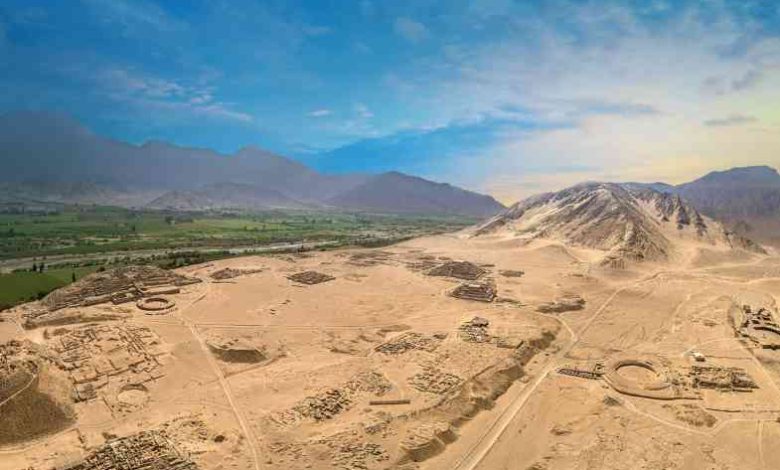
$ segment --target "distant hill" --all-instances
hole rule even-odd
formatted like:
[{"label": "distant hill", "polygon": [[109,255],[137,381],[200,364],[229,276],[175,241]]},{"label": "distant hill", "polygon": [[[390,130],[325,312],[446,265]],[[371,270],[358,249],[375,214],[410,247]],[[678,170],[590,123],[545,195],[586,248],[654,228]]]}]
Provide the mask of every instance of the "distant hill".
[{"label": "distant hill", "polygon": [[753,166],[713,172],[691,182],[676,186],[674,191],[693,203],[703,212],[725,219],[735,219],[747,217],[775,217],[780,216],[780,174],[773,168],[766,166]]},{"label": "distant hill", "polygon": [[[0,174],[0,202],[37,201],[198,210],[234,208],[239,209],[300,208],[344,209],[406,213],[423,212],[477,216],[491,215],[504,207],[490,197],[398,173],[377,176],[361,174],[322,174],[296,161],[258,148],[247,147],[231,155],[223,155],[208,149],[188,148],[157,141],[134,145],[98,136],[72,119],[58,114],[23,112],[0,115],[0,162],[4,171]],[[402,194],[392,182],[403,186]]]},{"label": "distant hill", "polygon": [[364,183],[336,196],[328,201],[334,206],[359,210],[371,210],[393,212],[422,213],[436,213],[487,217],[495,214],[505,208],[491,197],[464,190],[445,183],[437,183],[396,172],[388,172],[373,177]]},{"label": "distant hill", "polygon": [[294,200],[275,190],[263,189],[255,186],[232,183],[221,183],[208,186],[200,190],[177,190],[166,193],[147,204],[146,208],[159,209],[196,211],[200,210],[223,209],[261,210],[270,209],[303,209],[313,207],[304,203]]},{"label": "distant hill", "polygon": [[736,232],[753,237],[765,242],[780,243],[780,175],[776,169],[768,166],[751,166],[711,172],[702,177],[690,182],[674,186],[661,183],[646,184],[630,183],[638,186],[655,188],[662,191],[679,195],[692,204],[704,214],[720,220]]},{"label": "distant hill", "polygon": [[605,251],[602,264],[620,268],[628,263],[650,261],[660,262],[672,260],[678,253],[678,245],[685,241],[725,249],[739,249],[755,252],[763,252],[762,248],[749,240],[728,231],[719,223],[703,215],[677,195],[648,188],[610,183],[585,183],[557,192],[538,195],[519,202],[475,229],[474,236],[497,235],[503,237],[533,239],[540,238],[558,240],[574,246]]}]

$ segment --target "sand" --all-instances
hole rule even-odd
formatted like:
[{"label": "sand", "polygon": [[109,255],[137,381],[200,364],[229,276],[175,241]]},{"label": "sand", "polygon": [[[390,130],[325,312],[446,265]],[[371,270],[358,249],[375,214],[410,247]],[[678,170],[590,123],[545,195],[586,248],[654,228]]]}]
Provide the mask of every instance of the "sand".
[{"label": "sand", "polygon": [[[204,280],[167,297],[176,305],[153,316],[131,304],[90,306],[77,309],[86,318],[111,318],[97,325],[143,327],[154,356],[153,378],[130,369],[109,377],[94,399],[70,403],[76,418],[71,427],[26,443],[0,449],[0,469],[57,469],[79,461],[109,440],[148,430],[165,431],[178,450],[202,469],[338,468],[507,469],[770,469],[780,456],[775,444],[780,437],[780,351],[763,350],[735,333],[734,319],[743,303],[774,309],[780,286],[780,257],[721,253],[710,247],[685,246],[675,263],[633,265],[620,271],[597,266],[602,253],[540,240],[522,244],[503,239],[469,239],[456,234],[416,239],[379,250],[347,250],[267,257],[244,257],[181,268],[177,272]],[[661,399],[623,394],[603,379],[588,379],[558,374],[560,367],[592,368],[620,357],[652,358],[667,375],[683,377],[696,361],[691,353],[701,353],[704,365],[744,369],[759,388],[745,392],[680,388],[679,398]],[[494,284],[498,295],[492,303],[463,300],[447,295],[465,280],[427,274],[428,270],[452,260],[474,262]],[[55,328],[76,329],[83,323],[21,330],[22,307],[3,314],[0,339],[24,339],[48,349],[56,339]],[[625,368],[616,372],[641,388],[659,381],[658,375],[642,368]],[[538,307],[573,296],[581,297],[580,309],[540,312]],[[311,286],[288,279],[307,270],[334,278]],[[226,280],[211,278],[213,273],[229,268],[246,273]],[[475,316],[488,322],[481,334],[467,334]],[[42,358],[42,365],[67,378],[50,359]],[[523,271],[523,276],[502,276],[501,271]],[[55,398],[70,400],[66,389]]]}]

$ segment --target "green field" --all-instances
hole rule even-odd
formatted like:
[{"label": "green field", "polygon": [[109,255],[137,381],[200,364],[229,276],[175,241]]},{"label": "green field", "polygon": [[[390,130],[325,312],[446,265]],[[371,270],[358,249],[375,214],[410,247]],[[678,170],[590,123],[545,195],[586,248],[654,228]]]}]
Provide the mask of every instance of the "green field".
[{"label": "green field", "polygon": [[98,266],[92,267],[81,267],[69,269],[55,269],[41,273],[20,271],[6,274],[0,274],[0,310],[25,301],[34,300],[57,288],[68,285],[72,280],[75,273],[76,280],[98,269]]},{"label": "green field", "polygon": [[[333,212],[273,211],[258,213],[201,213],[141,211],[109,207],[77,206],[59,206],[44,212],[0,213],[0,266],[11,266],[14,272],[0,275],[0,308],[37,298],[70,282],[75,272],[77,278],[101,268],[138,263],[153,263],[166,269],[235,255],[237,249],[247,253],[262,252],[264,247],[287,243],[327,243],[327,247],[350,246],[380,246],[417,236],[454,231],[475,223],[474,219],[458,217],[339,213]],[[47,266],[43,273],[32,272],[33,263]]]},{"label": "green field", "polygon": [[126,210],[117,208],[83,207],[65,207],[55,213],[41,214],[0,214],[0,260],[7,259],[70,254],[82,254],[121,251],[209,248],[224,248],[265,245],[288,242],[312,242],[328,240],[346,243],[356,240],[398,238],[452,230],[471,224],[474,220],[451,217],[440,217],[292,212],[271,212],[256,214],[197,214]]}]

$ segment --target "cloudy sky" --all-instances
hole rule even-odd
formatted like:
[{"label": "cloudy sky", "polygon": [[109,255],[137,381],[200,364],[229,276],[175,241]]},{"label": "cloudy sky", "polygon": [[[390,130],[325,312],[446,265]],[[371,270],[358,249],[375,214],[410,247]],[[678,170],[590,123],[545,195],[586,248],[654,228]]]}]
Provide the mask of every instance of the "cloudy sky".
[{"label": "cloudy sky", "polygon": [[0,8],[0,112],[27,109],[67,112],[97,133],[136,143],[154,139],[230,152],[251,144],[294,157],[325,171],[377,171],[397,169],[487,192],[507,202],[528,194],[587,180],[684,181],[710,170],[750,164],[780,165],[780,3],[775,0],[631,1],[394,0],[388,1],[309,0],[223,1],[77,0],[67,1],[4,0]]}]

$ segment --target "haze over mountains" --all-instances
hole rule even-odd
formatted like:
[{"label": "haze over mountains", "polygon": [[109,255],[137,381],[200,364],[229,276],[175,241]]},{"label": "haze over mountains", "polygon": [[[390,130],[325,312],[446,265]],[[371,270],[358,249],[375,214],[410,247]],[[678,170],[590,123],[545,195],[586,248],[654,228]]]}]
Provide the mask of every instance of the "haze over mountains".
[{"label": "haze over mountains", "polygon": [[231,155],[223,155],[207,149],[185,148],[162,142],[150,142],[137,146],[96,135],[70,118],[60,115],[25,112],[0,116],[0,149],[3,171],[0,181],[0,200],[37,200],[196,210],[228,208],[248,209],[301,208],[318,208],[415,213],[455,214],[483,217],[497,213],[503,206],[492,198],[455,187],[397,173],[375,175],[359,174],[322,174],[298,162],[257,148],[247,147]]}]

